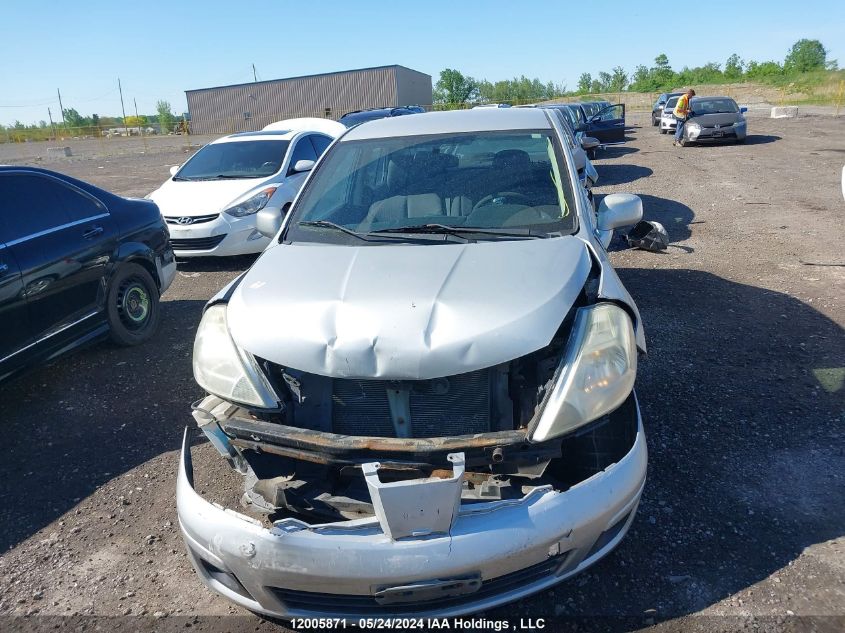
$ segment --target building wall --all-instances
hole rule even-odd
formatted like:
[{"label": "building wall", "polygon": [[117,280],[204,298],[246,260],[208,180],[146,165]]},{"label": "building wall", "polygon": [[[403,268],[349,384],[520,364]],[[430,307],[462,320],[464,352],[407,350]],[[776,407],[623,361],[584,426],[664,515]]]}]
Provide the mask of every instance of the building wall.
[{"label": "building wall", "polygon": [[418,105],[427,106],[432,104],[433,100],[432,81],[432,77],[426,74],[400,66],[396,66],[397,92],[397,101],[396,105],[402,106],[411,105]]},{"label": "building wall", "polygon": [[186,95],[191,119],[191,131],[198,134],[225,133],[259,129],[272,122],[288,118],[308,116],[325,117],[335,119],[350,111],[375,107],[414,104],[426,104],[431,102],[431,79],[428,75],[397,66],[375,68],[187,91]]}]

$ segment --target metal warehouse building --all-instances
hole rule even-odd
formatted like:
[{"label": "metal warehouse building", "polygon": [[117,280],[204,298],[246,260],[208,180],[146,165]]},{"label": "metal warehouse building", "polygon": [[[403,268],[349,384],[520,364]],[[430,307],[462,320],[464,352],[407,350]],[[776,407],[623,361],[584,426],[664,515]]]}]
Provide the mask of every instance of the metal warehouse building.
[{"label": "metal warehouse building", "polygon": [[253,130],[259,129],[272,122],[287,118],[310,116],[336,119],[350,111],[378,107],[413,105],[427,105],[432,103],[432,79],[429,75],[398,65],[385,66],[193,90],[186,91],[192,133],[203,134]]}]

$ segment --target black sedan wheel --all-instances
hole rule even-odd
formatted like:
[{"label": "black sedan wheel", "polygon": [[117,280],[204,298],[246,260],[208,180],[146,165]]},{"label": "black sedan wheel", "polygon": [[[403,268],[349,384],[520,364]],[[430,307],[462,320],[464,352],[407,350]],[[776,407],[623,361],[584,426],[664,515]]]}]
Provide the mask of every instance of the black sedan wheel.
[{"label": "black sedan wheel", "polygon": [[158,288],[148,271],[140,265],[129,263],[120,266],[112,279],[108,294],[107,316],[112,340],[119,345],[130,346],[141,344],[151,338],[157,329],[159,318],[159,293]]}]

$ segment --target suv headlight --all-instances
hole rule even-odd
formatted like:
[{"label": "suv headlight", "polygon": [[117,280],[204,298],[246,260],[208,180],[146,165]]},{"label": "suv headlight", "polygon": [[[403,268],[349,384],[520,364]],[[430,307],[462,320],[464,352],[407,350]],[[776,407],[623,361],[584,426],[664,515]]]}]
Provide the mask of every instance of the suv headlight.
[{"label": "suv headlight", "polygon": [[690,130],[695,131],[699,131],[700,133],[701,128],[700,124],[696,123],[691,123],[687,124],[687,126]]},{"label": "suv headlight", "polygon": [[208,392],[226,400],[257,407],[270,409],[278,407],[278,399],[252,357],[238,348],[232,339],[228,329],[226,315],[226,305],[218,304],[208,308],[203,315],[195,339],[193,351],[193,371],[196,382]]},{"label": "suv headlight", "polygon": [[539,442],[565,434],[618,408],[633,390],[636,374],[637,351],[633,326],[630,316],[621,308],[609,302],[578,309],[556,383],[552,389],[540,418],[530,436],[531,441]]},{"label": "suv headlight", "polygon": [[257,194],[238,204],[224,210],[224,213],[234,217],[239,218],[255,214],[267,204],[278,187],[268,187]]}]

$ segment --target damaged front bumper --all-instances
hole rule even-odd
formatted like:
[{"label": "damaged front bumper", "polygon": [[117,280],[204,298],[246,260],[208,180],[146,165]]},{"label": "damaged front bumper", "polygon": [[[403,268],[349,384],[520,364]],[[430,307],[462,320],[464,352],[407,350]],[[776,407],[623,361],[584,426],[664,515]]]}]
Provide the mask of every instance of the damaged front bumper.
[{"label": "damaged front bumper", "polygon": [[[611,551],[624,536],[633,519],[645,482],[647,453],[645,437],[637,409],[637,433],[631,450],[615,464],[562,492],[548,485],[536,487],[521,498],[477,503],[460,503],[462,454],[452,454],[453,476],[445,479],[404,481],[396,488],[378,481],[378,463],[363,465],[376,511],[375,517],[313,525],[294,519],[279,520],[269,530],[256,520],[204,500],[194,489],[189,431],[185,432],[177,484],[177,505],[180,525],[192,563],[205,585],[251,611],[275,617],[334,617],[349,620],[373,616],[453,617],[487,609],[534,593],[576,574]],[[415,508],[432,511],[417,520],[410,512]]]}]

